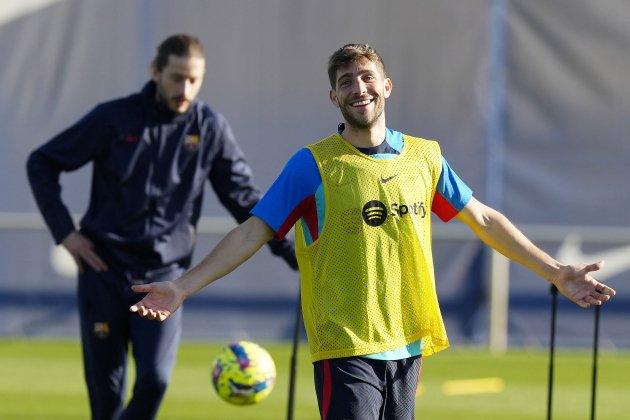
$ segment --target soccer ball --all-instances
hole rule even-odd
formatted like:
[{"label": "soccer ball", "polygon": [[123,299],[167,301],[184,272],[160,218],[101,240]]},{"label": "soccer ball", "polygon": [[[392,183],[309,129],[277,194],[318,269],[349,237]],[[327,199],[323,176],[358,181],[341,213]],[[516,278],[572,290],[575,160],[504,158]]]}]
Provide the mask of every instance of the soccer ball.
[{"label": "soccer ball", "polygon": [[256,343],[245,341],[240,341],[228,345],[217,355],[214,361],[212,375],[212,381],[215,389],[220,397],[230,403],[238,405],[246,405],[258,403],[268,396],[271,392],[275,383],[276,371],[273,359],[265,349]]}]

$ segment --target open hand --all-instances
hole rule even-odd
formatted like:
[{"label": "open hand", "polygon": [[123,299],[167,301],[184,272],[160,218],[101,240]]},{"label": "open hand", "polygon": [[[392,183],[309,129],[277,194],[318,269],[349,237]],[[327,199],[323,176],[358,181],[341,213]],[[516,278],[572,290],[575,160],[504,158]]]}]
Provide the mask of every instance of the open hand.
[{"label": "open hand", "polygon": [[560,277],[553,282],[560,292],[578,305],[583,308],[587,308],[592,305],[600,305],[608,300],[616,294],[615,290],[601,283],[591,276],[590,273],[601,269],[604,264],[603,260],[593,264],[570,265],[565,267]]},{"label": "open hand", "polygon": [[130,307],[130,311],[137,313],[141,316],[153,320],[163,321],[180,307],[185,298],[185,294],[173,281],[167,281],[136,285],[132,285],[133,292],[148,293],[143,299]]}]

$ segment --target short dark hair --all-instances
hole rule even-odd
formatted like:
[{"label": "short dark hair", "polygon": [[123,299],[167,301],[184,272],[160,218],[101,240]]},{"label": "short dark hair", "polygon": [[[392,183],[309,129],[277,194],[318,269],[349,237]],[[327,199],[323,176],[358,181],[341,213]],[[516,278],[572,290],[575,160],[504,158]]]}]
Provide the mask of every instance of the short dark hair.
[{"label": "short dark hair", "polygon": [[162,71],[167,66],[170,55],[174,55],[179,57],[198,56],[205,58],[204,48],[200,41],[197,37],[187,34],[182,33],[172,35],[165,39],[157,48],[157,54],[153,62],[154,66],[158,71]]},{"label": "short dark hair", "polygon": [[328,75],[332,89],[336,89],[336,74],[338,69],[346,67],[361,58],[365,58],[377,65],[385,77],[387,77],[384,61],[375,48],[367,44],[346,44],[331,55],[328,62]]}]

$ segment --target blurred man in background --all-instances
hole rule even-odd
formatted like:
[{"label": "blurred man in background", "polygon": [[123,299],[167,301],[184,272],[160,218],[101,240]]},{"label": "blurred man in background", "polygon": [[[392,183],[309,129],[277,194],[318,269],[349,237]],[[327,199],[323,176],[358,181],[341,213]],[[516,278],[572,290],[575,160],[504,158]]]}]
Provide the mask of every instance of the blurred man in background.
[{"label": "blurred man in background", "polygon": [[[160,43],[151,66],[151,79],[139,93],[98,105],[76,123],[33,152],[27,162],[28,177],[35,199],[56,243],[61,244],[70,252],[79,267],[78,298],[85,375],[93,419],[154,419],[163,397],[174,365],[181,332],[181,312],[162,323],[155,323],[130,314],[127,308],[138,299],[129,286],[178,278],[190,265],[206,179],[210,182],[219,200],[239,223],[247,220],[250,211],[260,198],[260,192],[252,182],[252,172],[225,118],[197,99],[205,74],[205,55],[203,46],[195,36],[177,33]],[[94,165],[89,206],[77,229],[67,208],[61,200],[60,173],[77,169],[90,162]],[[273,253],[282,257],[293,269],[297,269],[293,243],[286,240],[271,240],[269,244]],[[137,375],[131,400],[124,407],[126,370],[129,343],[135,360]]]}]

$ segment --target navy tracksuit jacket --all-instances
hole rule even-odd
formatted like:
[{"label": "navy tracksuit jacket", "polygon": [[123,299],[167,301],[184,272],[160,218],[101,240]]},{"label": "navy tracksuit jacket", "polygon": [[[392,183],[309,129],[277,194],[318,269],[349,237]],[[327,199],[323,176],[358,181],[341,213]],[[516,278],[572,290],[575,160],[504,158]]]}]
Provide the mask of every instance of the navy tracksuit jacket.
[{"label": "navy tracksuit jacket", "polygon": [[[75,227],[67,209],[60,199],[59,172],[76,170],[87,163],[93,162],[92,190],[88,209],[80,223],[82,232],[107,252],[106,262],[124,270],[138,272],[155,270],[177,263],[184,267],[189,266],[194,244],[194,232],[200,213],[205,181],[209,180],[219,200],[240,224],[249,217],[249,211],[259,199],[260,191],[252,183],[252,173],[225,118],[202,102],[196,100],[187,113],[177,116],[155,102],[155,83],[149,82],[140,93],[98,105],[77,123],[30,154],[27,166],[30,183],[38,206],[56,242],[60,243]],[[292,243],[270,241],[272,252],[283,257],[292,267],[296,268]]]}]

